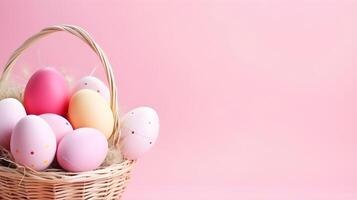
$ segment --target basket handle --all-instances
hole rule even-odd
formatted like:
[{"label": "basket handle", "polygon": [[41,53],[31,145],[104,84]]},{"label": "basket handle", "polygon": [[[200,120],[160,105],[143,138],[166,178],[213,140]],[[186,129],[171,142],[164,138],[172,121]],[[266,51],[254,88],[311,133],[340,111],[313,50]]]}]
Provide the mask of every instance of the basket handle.
[{"label": "basket handle", "polygon": [[2,74],[0,80],[0,84],[6,81],[12,69],[20,55],[35,42],[44,37],[55,32],[64,31],[76,36],[83,41],[98,55],[105,70],[106,76],[108,82],[111,98],[110,105],[113,112],[114,120],[114,126],[113,133],[109,140],[111,141],[113,145],[117,145],[120,137],[120,123],[118,111],[117,95],[116,90],[116,86],[114,78],[114,74],[110,63],[109,62],[107,57],[104,52],[100,47],[85,30],[77,26],[71,25],[55,25],[43,29],[38,33],[34,35],[29,38],[19,47],[15,50],[7,62],[5,66]]}]

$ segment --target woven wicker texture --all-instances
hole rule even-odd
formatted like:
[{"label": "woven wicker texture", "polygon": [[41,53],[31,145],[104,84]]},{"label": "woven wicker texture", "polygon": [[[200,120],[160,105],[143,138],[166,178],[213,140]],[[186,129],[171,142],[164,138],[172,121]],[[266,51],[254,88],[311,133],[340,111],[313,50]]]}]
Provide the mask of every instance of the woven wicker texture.
[{"label": "woven wicker texture", "polygon": [[[99,169],[91,171],[78,173],[72,173],[57,169],[48,169],[42,172],[38,172],[24,166],[19,165],[14,162],[10,154],[4,149],[0,147],[0,200],[31,199],[54,199],[63,200],[68,199],[75,200],[120,199],[130,178],[130,174],[134,165],[134,161],[125,160],[120,163],[121,159],[107,159],[105,163]],[[6,83],[10,75],[11,70],[22,53],[25,50],[38,40],[52,33],[62,31],[75,35],[87,44],[99,57],[105,70],[107,80],[111,96],[111,101],[110,105],[115,119],[115,124],[112,136],[109,140],[111,149],[118,147],[118,143],[120,136],[118,107],[115,80],[111,66],[104,52],[85,30],[79,27],[71,25],[59,25],[46,28],[31,37],[27,40],[17,49],[14,52],[6,64],[0,80],[0,99],[10,97],[14,97],[21,100],[23,91],[16,87],[12,88],[8,87]]]}]

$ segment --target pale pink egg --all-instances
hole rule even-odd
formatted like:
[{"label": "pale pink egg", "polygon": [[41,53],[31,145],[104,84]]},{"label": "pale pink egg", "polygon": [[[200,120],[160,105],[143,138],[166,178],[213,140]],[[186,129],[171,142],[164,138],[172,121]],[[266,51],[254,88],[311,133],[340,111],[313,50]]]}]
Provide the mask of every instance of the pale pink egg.
[{"label": "pale pink egg", "polygon": [[150,149],[153,144],[151,140],[142,136],[133,134],[135,135],[122,138],[121,142],[120,140],[121,147],[121,151],[126,159],[132,160],[136,160],[139,158],[146,152]]},{"label": "pale pink egg", "polygon": [[73,88],[72,93],[73,94],[80,90],[85,89],[89,89],[94,91],[98,93],[108,102],[110,102],[110,92],[108,88],[102,81],[95,77],[91,76],[86,76],[77,81]]},{"label": "pale pink egg", "polygon": [[10,150],[10,141],[12,132],[15,126],[18,122],[21,119],[26,116],[26,112],[23,106],[18,100],[11,98],[7,98],[0,101],[0,145],[9,150]]},{"label": "pale pink egg", "polygon": [[73,133],[68,134],[60,141],[57,152],[57,160],[60,166],[67,171],[74,172],[80,172],[93,170],[97,168],[102,164],[106,157],[108,150],[108,143],[106,138],[103,133],[102,133],[96,129],[90,128],[80,128],[73,131]]},{"label": "pale pink egg", "polygon": [[31,168],[40,171],[46,169],[50,165],[54,159],[56,151],[56,139],[51,127],[47,124],[45,120],[37,116],[33,115],[28,115],[20,120],[15,127],[12,134],[10,148],[11,146],[11,152],[16,162],[20,164]]},{"label": "pale pink egg", "polygon": [[153,146],[157,139],[159,132],[159,118],[155,110],[149,107],[139,107],[132,110],[125,114],[121,122],[121,137],[120,144],[123,155],[127,158],[132,160],[136,160],[146,152]]},{"label": "pale pink egg", "polygon": [[67,83],[65,79],[59,72],[52,68],[47,67],[39,70],[32,75],[26,86],[24,94],[24,103],[26,110],[29,114],[33,114],[38,115],[46,113],[52,113],[64,116],[67,112],[69,101],[69,89]]},{"label": "pale pink egg", "polygon": [[49,124],[53,131],[56,137],[56,139],[57,145],[63,137],[67,134],[72,132],[73,130],[72,126],[69,122],[68,120],[63,117],[62,116],[50,113],[46,113],[48,114],[43,114],[39,116],[42,118]]}]

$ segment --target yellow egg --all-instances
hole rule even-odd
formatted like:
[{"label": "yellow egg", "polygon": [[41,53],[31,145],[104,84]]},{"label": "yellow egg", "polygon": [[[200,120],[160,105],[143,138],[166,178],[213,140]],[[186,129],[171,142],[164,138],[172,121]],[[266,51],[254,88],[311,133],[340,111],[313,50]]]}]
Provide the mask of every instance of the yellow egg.
[{"label": "yellow egg", "polygon": [[73,95],[70,100],[68,112],[68,117],[70,121],[74,128],[78,128],[87,127],[94,128],[102,132],[106,136],[107,140],[111,135],[113,131],[114,124],[114,120],[113,113],[110,107],[105,99],[98,93],[92,90],[86,89],[82,89],[84,90],[80,90]]}]

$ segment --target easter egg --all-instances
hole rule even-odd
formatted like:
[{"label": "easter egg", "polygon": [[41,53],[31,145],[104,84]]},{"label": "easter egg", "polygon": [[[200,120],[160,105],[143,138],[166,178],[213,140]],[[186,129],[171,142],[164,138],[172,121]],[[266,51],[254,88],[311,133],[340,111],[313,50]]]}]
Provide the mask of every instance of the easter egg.
[{"label": "easter egg", "polygon": [[8,150],[10,150],[10,141],[12,132],[15,126],[18,122],[21,119],[26,116],[26,112],[22,104],[17,100],[13,98],[7,98],[0,101],[0,145]]},{"label": "easter egg", "polygon": [[73,130],[72,126],[71,125],[68,121],[68,120],[63,117],[62,116],[50,113],[46,113],[48,114],[43,114],[39,116],[46,121],[50,126],[56,137],[56,139],[57,145],[61,139],[67,134],[72,132]]},{"label": "easter egg", "polygon": [[109,103],[110,101],[110,93],[108,88],[107,87],[102,81],[95,77],[91,76],[87,76],[82,78],[78,81],[77,81],[73,89],[73,93],[74,93],[82,89],[89,89],[94,91],[98,93]]},{"label": "easter egg", "polygon": [[121,125],[121,139],[120,143],[122,152],[125,157],[132,160],[136,160],[151,148],[155,143],[159,133],[159,118],[155,110],[149,107],[138,107],[125,114],[122,120]]},{"label": "easter egg", "polygon": [[114,123],[114,119],[113,114],[109,105],[100,94],[88,89],[84,89],[77,92],[71,97],[69,105],[68,114],[68,118],[72,125],[75,129],[84,127],[88,127],[97,129],[100,131],[108,138],[110,137],[113,131]]},{"label": "easter egg", "polygon": [[26,110],[29,114],[33,114],[38,115],[46,113],[52,113],[60,115],[66,115],[67,111],[69,99],[69,89],[67,83],[65,79],[59,72],[52,68],[47,67],[39,70],[32,75],[26,86],[24,93],[24,103]]},{"label": "easter egg", "polygon": [[50,165],[54,159],[56,151],[56,138],[50,126],[46,122],[46,121],[39,117],[34,115],[28,115],[20,120],[15,127],[13,131],[10,144],[11,152],[16,162],[20,164],[31,168],[40,171],[46,169]]},{"label": "easter egg", "polygon": [[60,141],[57,152],[57,160],[60,166],[67,171],[74,172],[80,172],[93,170],[97,168],[102,164],[106,157],[108,150],[108,144],[107,140],[103,134],[99,131],[95,129],[91,128],[81,128],[74,130],[72,134],[68,134]]}]

